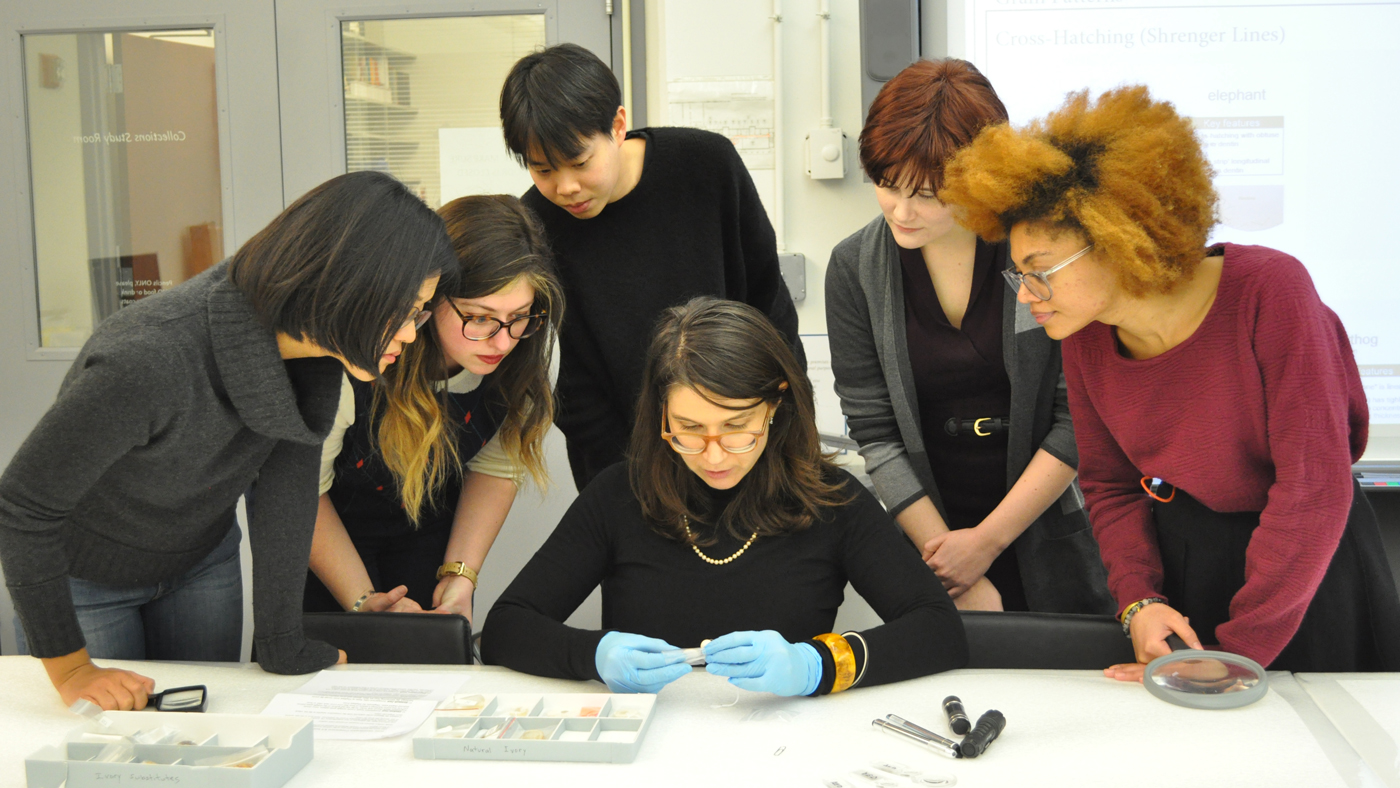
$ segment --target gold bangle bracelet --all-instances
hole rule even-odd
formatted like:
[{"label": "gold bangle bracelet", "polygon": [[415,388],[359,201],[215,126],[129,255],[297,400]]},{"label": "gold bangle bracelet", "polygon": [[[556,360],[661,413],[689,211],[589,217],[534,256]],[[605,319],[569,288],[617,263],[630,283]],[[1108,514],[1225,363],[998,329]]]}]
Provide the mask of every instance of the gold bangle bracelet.
[{"label": "gold bangle bracelet", "polygon": [[447,576],[458,575],[467,578],[475,587],[478,583],[478,573],[463,562],[453,562],[442,565],[437,571],[436,579],[440,580]]},{"label": "gold bangle bracelet", "polygon": [[849,631],[841,635],[844,637],[852,637],[856,638],[862,643],[864,655],[864,660],[861,664],[859,673],[852,684],[853,687],[859,685],[870,663],[871,659],[870,650],[868,644],[860,633],[853,631]]},{"label": "gold bangle bracelet", "polygon": [[854,652],[845,638],[835,633],[818,634],[814,639],[824,644],[831,653],[835,666],[835,679],[830,693],[834,694],[845,690],[853,685],[856,674],[856,668]]}]

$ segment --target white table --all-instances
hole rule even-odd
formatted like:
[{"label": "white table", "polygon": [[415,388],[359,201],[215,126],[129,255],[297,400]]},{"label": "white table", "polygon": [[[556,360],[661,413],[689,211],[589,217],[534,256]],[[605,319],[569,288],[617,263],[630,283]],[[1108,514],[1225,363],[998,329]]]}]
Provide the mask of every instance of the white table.
[{"label": "white table", "polygon": [[[315,759],[288,786],[368,787],[450,785],[469,780],[472,786],[585,786],[671,788],[682,786],[820,786],[823,776],[846,776],[878,759],[895,760],[927,772],[956,775],[959,786],[1135,786],[1353,786],[1367,786],[1359,759],[1289,674],[1271,674],[1272,692],[1257,704],[1231,711],[1199,711],[1172,706],[1150,696],[1140,685],[1115,683],[1094,671],[996,671],[962,670],[893,685],[861,689],[824,698],[782,698],[738,690],[700,670],[663,690],[638,759],[633,764],[583,764],[415,760],[408,737],[371,742],[317,741]],[[36,659],[0,656],[0,738],[0,786],[23,786],[25,755],[57,742],[80,722],[62,706]],[[1009,722],[1003,735],[981,759],[954,761],[871,729],[870,721],[891,712],[942,731],[941,699],[957,693],[974,718],[989,707],[1001,710]],[[275,693],[296,689],[307,677],[270,675],[254,666],[103,662],[139,671],[156,679],[158,688],[205,683],[210,689],[210,713],[258,713]],[[540,679],[494,667],[460,667],[468,692],[599,692],[600,684]],[[347,666],[339,669],[412,670],[407,666]]]},{"label": "white table", "polygon": [[1300,685],[1372,771],[1379,784],[1400,788],[1400,673],[1299,673],[1295,677]]}]

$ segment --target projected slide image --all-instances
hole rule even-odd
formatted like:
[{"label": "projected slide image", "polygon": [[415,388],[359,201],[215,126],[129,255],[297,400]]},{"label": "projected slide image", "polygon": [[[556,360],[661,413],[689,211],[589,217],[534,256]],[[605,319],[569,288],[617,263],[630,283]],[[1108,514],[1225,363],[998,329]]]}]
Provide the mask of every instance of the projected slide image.
[{"label": "projected slide image", "polygon": [[[1321,296],[1346,325],[1370,402],[1373,425],[1400,425],[1400,323],[1394,319],[1393,294],[1400,293],[1400,261],[1377,237],[1400,216],[1400,147],[1393,143],[1400,121],[1400,3],[1387,0],[1237,0],[1221,5],[1193,0],[968,0],[964,43],[967,56],[988,76],[1017,125],[1042,116],[1061,105],[1069,92],[1087,89],[1092,96],[1122,84],[1146,84],[1155,98],[1170,101],[1189,119],[1216,174],[1220,221],[1211,240],[1270,246],[1296,256],[1308,269]],[[1371,433],[1396,432],[1395,459],[1400,460],[1400,426]]]},{"label": "projected slide image", "polygon": [[1220,196],[1220,217],[1222,224],[1235,229],[1253,231],[1268,229],[1282,224],[1284,217],[1284,189],[1282,184],[1237,183],[1235,176],[1284,176],[1284,119],[1280,117],[1193,117],[1193,122],[1205,152],[1217,174],[1217,186]]}]

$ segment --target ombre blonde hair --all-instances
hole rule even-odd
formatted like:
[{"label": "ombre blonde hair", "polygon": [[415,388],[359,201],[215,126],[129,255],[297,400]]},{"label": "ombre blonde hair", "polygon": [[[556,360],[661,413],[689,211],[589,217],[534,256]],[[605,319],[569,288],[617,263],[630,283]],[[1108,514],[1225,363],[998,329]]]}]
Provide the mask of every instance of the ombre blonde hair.
[{"label": "ombre blonde hair", "polygon": [[[521,464],[542,490],[549,485],[542,444],[553,419],[555,405],[548,370],[564,309],[564,298],[554,262],[537,219],[514,197],[506,195],[479,195],[460,198],[439,208],[460,267],[440,282],[435,300],[480,298],[505,290],[523,278],[536,292],[532,313],[545,312],[545,325],[537,333],[519,341],[487,383],[493,389],[482,393],[506,411],[497,433],[505,452]],[[387,377],[387,385],[377,388],[373,412],[379,414],[376,435],[381,456],[398,484],[403,507],[415,525],[425,505],[431,505],[447,481],[462,474],[461,463],[452,434],[444,420],[446,359],[434,328],[406,347]]]}]

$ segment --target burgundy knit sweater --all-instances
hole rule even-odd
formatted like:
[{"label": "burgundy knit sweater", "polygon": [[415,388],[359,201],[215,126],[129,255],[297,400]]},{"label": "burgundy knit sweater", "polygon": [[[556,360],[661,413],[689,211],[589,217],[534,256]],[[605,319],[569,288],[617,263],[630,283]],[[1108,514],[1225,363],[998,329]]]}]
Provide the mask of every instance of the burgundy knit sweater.
[{"label": "burgundy knit sweater", "polygon": [[1217,298],[1202,324],[1189,339],[1155,358],[1133,361],[1118,352],[1113,328],[1095,322],[1064,341],[1062,351],[1080,458],[1080,482],[1119,609],[1147,596],[1161,596],[1163,572],[1148,497],[1139,482],[1142,476],[1159,477],[1178,486],[1215,511],[1263,513],[1246,553],[1245,584],[1230,603],[1230,620],[1215,630],[1223,648],[1268,665],[1291,640],[1328,566],[1346,525],[1352,494],[1351,464],[1361,456],[1367,441],[1368,409],[1348,337],[1337,315],[1321,301],[1304,266],[1293,257],[1265,247],[1227,244]]}]

